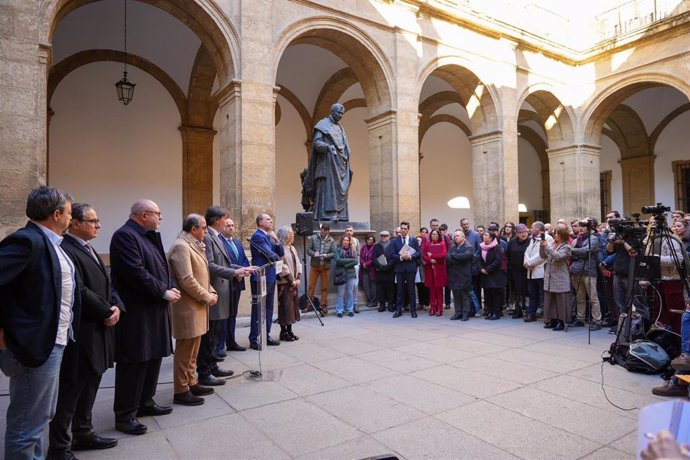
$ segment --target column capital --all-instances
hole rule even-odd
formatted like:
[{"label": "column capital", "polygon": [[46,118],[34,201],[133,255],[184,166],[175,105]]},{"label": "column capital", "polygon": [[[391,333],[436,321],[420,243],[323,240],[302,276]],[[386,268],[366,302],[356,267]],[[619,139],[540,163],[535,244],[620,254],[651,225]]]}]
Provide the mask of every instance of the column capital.
[{"label": "column capital", "polygon": [[485,143],[492,143],[498,140],[502,140],[503,135],[503,131],[499,130],[487,132],[471,136],[468,138],[472,146],[477,146],[481,145]]},{"label": "column capital", "polygon": [[181,132],[183,136],[189,136],[208,137],[213,138],[217,133],[217,131],[211,128],[192,126],[187,126],[183,125],[178,128]]},{"label": "column capital", "polygon": [[580,152],[584,154],[599,156],[602,148],[601,146],[593,144],[573,144],[573,145],[557,147],[556,148],[546,149],[547,155],[551,158],[557,158],[555,157],[570,155],[574,153]]},{"label": "column capital", "polygon": [[218,102],[218,107],[222,107],[234,99],[240,97],[241,89],[241,80],[233,80],[224,87],[220,89],[212,96]]},{"label": "column capital", "polygon": [[389,124],[393,124],[397,122],[397,115],[396,111],[391,110],[382,113],[371,118],[364,120],[367,125],[368,130],[373,130]]}]

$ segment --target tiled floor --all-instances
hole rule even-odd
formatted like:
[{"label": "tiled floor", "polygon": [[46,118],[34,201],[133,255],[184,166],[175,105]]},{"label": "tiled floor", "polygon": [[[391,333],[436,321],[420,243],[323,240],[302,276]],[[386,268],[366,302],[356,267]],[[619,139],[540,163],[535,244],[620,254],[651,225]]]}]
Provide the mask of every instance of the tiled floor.
[{"label": "tiled floor", "polygon": [[[231,379],[200,407],[176,406],[171,416],[141,418],[150,430],[145,436],[131,437],[114,431],[112,404],[114,372],[107,372],[93,414],[98,432],[121,439],[117,447],[106,451],[78,452],[80,459],[173,459],[248,458],[360,459],[389,453],[405,459],[593,458],[600,459],[634,458],[638,410],[625,412],[609,404],[603,396],[601,355],[614,338],[604,330],[593,333],[588,346],[587,332],[581,328],[564,333],[542,329],[542,322],[530,323],[509,319],[486,321],[477,318],[465,323],[450,320],[447,309],[444,317],[391,318],[391,314],[366,311],[352,318],[327,317],[323,328],[310,313],[293,328],[302,340],[267,349],[262,355],[263,379],[256,381],[244,375]],[[608,397],[621,407],[638,407],[661,400],[651,395],[650,389],[661,382],[658,377],[631,373],[604,363],[603,374]],[[241,372],[258,368],[258,353],[252,350],[242,353],[230,353],[223,366]],[[164,361],[157,398],[162,405],[172,403],[171,358]],[[1,376],[0,391],[7,393],[8,380]],[[1,397],[0,410],[5,411],[9,398]],[[237,337],[245,337],[247,329],[240,329]]]}]

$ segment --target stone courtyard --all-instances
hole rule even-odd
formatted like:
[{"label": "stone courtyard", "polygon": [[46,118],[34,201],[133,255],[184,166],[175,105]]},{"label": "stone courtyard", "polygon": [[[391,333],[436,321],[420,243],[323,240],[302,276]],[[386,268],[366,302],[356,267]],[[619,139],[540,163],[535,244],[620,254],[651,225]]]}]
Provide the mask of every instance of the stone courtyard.
[{"label": "stone courtyard", "polygon": [[[497,321],[471,320],[465,323],[448,320],[447,309],[442,319],[422,314],[415,321],[408,316],[393,320],[390,314],[369,310],[350,318],[326,317],[322,328],[312,314],[306,314],[294,329],[300,341],[269,348],[261,354],[263,377],[256,381],[243,371],[259,369],[258,352],[231,353],[222,365],[238,373],[198,407],[176,406],[170,416],[141,418],[150,430],[145,436],[127,436],[114,430],[113,395],[114,371],[106,372],[94,411],[94,426],[99,433],[119,438],[119,446],[105,451],[77,452],[79,459],[207,459],[216,458],[251,459],[361,459],[389,454],[406,459],[460,459],[555,458],[620,459],[635,457],[638,410],[622,411],[609,404],[603,396],[601,355],[614,338],[604,330],[592,333],[590,346],[587,342],[587,331],[580,328],[565,333],[542,329],[542,322],[528,323],[507,318]],[[611,401],[624,408],[639,407],[662,400],[649,392],[662,381],[656,376],[634,374],[605,363],[603,367],[604,387]],[[158,403],[172,404],[172,358],[164,360],[157,397]],[[247,323],[238,330],[238,339],[246,346]],[[0,376],[0,392],[7,394],[8,379]],[[0,410],[3,414],[9,401],[7,396],[0,398]]]}]

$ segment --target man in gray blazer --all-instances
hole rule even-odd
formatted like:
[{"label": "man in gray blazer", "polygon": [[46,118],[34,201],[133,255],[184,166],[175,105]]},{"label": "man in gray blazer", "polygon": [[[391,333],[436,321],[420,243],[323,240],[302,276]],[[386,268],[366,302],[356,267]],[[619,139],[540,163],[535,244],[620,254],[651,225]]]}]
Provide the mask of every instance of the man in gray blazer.
[{"label": "man in gray blazer", "polygon": [[218,302],[209,311],[209,330],[203,335],[197,360],[197,371],[201,385],[222,385],[226,382],[221,378],[233,375],[233,371],[220,369],[217,363],[223,359],[213,355],[218,343],[222,326],[229,316],[232,297],[231,283],[234,278],[248,276],[255,270],[250,267],[244,267],[232,263],[227,247],[227,242],[221,233],[224,228],[229,217],[227,210],[218,206],[210,206],[206,212],[205,218],[208,226],[208,231],[204,239],[205,253],[209,263],[209,269],[211,276],[211,283],[218,296]]}]

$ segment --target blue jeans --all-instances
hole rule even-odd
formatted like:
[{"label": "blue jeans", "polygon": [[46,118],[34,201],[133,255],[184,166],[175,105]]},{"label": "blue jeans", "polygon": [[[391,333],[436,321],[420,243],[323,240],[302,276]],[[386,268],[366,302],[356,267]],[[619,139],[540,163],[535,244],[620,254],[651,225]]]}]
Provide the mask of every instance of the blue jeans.
[{"label": "blue jeans", "polygon": [[685,354],[690,354],[690,312],[686,311],[682,314],[681,325],[681,352]]},{"label": "blue jeans", "polygon": [[473,289],[470,289],[469,293],[469,297],[472,305],[474,308],[476,314],[480,314],[481,312],[481,306],[477,297]]},{"label": "blue jeans", "polygon": [[348,313],[353,312],[354,303],[352,294],[354,288],[357,284],[357,278],[348,278],[346,283],[341,285],[337,285],[337,295],[336,314],[342,314],[344,309],[344,299],[347,299],[347,309]]},{"label": "blue jeans", "polygon": [[46,453],[43,444],[43,431],[55,414],[58,395],[59,372],[64,349],[62,345],[55,345],[48,359],[43,365],[33,368],[24,366],[17,361],[13,353],[8,350],[0,351],[0,370],[10,378],[10,403],[6,413],[5,459],[40,459],[45,457]]}]

